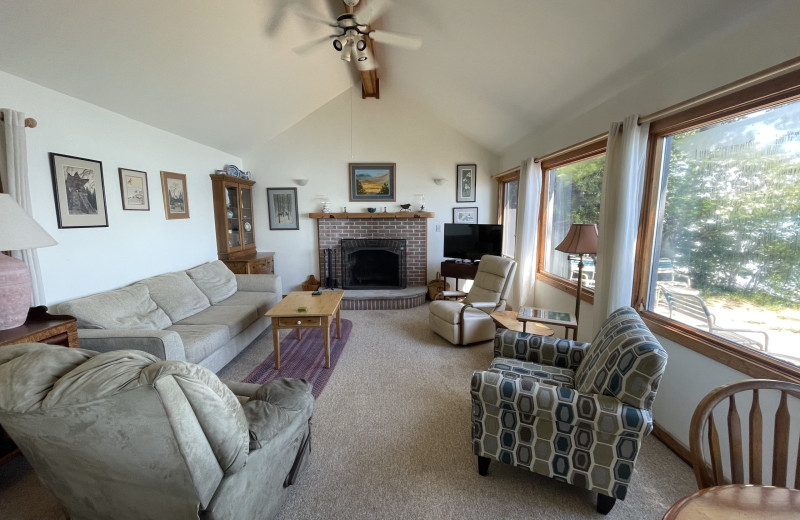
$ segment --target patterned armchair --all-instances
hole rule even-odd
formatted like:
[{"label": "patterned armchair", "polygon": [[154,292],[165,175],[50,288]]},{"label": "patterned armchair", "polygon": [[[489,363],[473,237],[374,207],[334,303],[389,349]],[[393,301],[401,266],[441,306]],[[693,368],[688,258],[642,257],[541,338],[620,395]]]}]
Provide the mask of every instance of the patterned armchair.
[{"label": "patterned armchair", "polygon": [[652,429],[651,407],[667,361],[667,354],[632,307],[622,307],[610,315],[591,344],[506,330],[498,331],[495,337],[495,357],[488,370],[474,372],[471,383],[473,453],[478,456],[479,474],[486,476],[491,459],[499,461],[587,489],[598,493],[597,511],[604,514],[610,511],[616,500],[625,498],[642,440]]}]

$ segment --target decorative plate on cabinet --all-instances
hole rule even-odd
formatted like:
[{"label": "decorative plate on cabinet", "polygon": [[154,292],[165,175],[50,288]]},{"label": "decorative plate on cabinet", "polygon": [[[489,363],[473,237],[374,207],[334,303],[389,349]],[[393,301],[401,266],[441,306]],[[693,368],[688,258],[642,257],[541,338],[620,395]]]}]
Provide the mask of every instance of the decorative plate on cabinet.
[{"label": "decorative plate on cabinet", "polygon": [[228,218],[232,218],[234,217],[234,213],[233,210],[229,209],[227,211],[227,216]]},{"label": "decorative plate on cabinet", "polygon": [[245,222],[244,224],[244,228],[247,232],[251,231],[252,227],[250,223],[249,222]]},{"label": "decorative plate on cabinet", "polygon": [[226,169],[227,170],[227,174],[234,177],[240,177],[241,175],[241,170],[240,170],[234,165],[228,165]]}]

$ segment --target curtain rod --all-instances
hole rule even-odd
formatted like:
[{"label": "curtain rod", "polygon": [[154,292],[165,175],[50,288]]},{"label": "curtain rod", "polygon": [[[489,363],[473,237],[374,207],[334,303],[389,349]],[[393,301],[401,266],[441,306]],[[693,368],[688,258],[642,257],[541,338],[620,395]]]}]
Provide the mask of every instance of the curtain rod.
[{"label": "curtain rod", "polygon": [[672,106],[639,118],[639,124],[646,123],[669,116],[696,105],[712,100],[753,85],[776,77],[800,68],[800,57],[796,57],[769,68],[700,95]]},{"label": "curtain rod", "polygon": [[608,131],[585,140],[573,145],[534,159],[534,162],[541,162],[549,159],[594,143],[607,139],[608,135]]},{"label": "curtain rod", "polygon": [[[25,121],[25,127],[32,128],[36,128],[38,123],[37,122],[34,118],[26,118]],[[4,113],[0,111],[0,121],[4,121]]]}]

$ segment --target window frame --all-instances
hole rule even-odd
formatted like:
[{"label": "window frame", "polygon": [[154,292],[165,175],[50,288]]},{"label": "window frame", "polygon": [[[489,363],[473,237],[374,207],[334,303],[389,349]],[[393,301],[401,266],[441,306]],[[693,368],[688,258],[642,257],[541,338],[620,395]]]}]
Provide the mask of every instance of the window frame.
[{"label": "window frame", "polygon": [[[577,295],[577,283],[550,273],[544,270],[545,241],[546,225],[548,216],[547,211],[547,196],[549,189],[549,170],[606,154],[607,142],[607,134],[602,134],[596,137],[591,138],[587,144],[578,144],[567,148],[562,152],[557,152],[544,157],[541,161],[542,179],[542,189],[540,203],[540,207],[537,252],[537,261],[535,279],[545,284],[567,293],[573,297]],[[582,285],[581,300],[590,304],[594,304],[594,291]]]},{"label": "window frame", "polygon": [[[497,224],[504,225],[504,209],[506,190],[507,184],[514,181],[519,181],[521,177],[521,167],[516,167],[499,174],[492,177],[498,182],[497,214],[496,216]],[[514,232],[516,237],[518,229],[518,222],[514,222]],[[515,255],[510,256],[513,259]]]},{"label": "window frame", "polygon": [[752,377],[776,379],[800,383],[800,368],[793,367],[768,356],[647,310],[647,293],[650,281],[653,246],[655,234],[664,137],[706,125],[744,113],[791,101],[800,100],[800,69],[691,107],[652,121],[650,125],[648,143],[644,188],[637,243],[633,292],[633,303],[651,331],[678,344]]}]

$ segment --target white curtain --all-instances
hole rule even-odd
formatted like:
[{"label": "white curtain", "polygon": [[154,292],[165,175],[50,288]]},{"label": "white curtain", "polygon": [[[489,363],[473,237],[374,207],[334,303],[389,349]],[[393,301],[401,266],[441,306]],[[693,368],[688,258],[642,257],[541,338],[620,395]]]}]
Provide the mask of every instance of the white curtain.
[{"label": "white curtain", "polygon": [[602,323],[608,315],[619,307],[631,304],[634,272],[635,252],[643,189],[647,141],[650,124],[638,125],[638,115],[630,115],[621,123],[612,123],[608,136],[605,171],[602,187],[597,262],[595,276],[596,282],[593,312],[593,336],[597,334]]},{"label": "white curtain", "polygon": [[521,166],[518,192],[515,258],[518,264],[514,288],[516,309],[522,306],[533,306],[535,275],[537,260],[537,240],[542,182],[542,174],[541,165],[531,158],[524,161]]},{"label": "white curtain", "polygon": [[[32,216],[28,173],[25,118],[25,114],[8,109],[1,109],[4,115],[3,131],[4,135],[4,157],[2,163],[4,170],[4,177],[3,188],[28,214]],[[45,297],[38,256],[36,250],[20,250],[11,252],[13,256],[25,262],[31,271],[33,288],[32,295],[32,306],[44,305]]]}]

